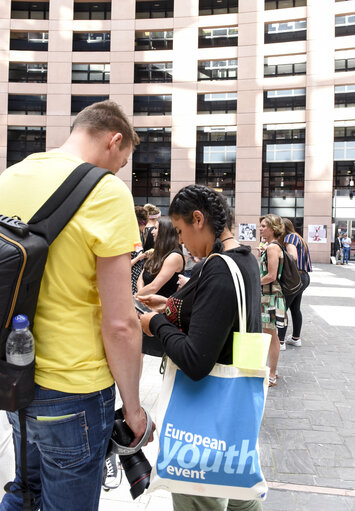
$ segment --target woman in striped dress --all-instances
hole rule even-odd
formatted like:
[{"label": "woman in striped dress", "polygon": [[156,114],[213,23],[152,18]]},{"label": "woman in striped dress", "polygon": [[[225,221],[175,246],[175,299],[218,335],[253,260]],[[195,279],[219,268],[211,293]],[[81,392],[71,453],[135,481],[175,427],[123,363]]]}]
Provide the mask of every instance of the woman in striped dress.
[{"label": "woman in striped dress", "polygon": [[302,345],[301,337],[302,319],[301,304],[303,292],[308,286],[310,282],[309,272],[312,271],[311,259],[308,247],[306,243],[300,235],[296,233],[293,224],[288,218],[284,218],[285,231],[286,235],[284,239],[284,247],[296,260],[302,283],[302,286],[298,292],[293,295],[286,296],[286,310],[290,308],[293,326],[293,333],[286,340],[286,345],[285,342],[285,337],[287,329],[287,325],[283,328],[278,328],[278,333],[281,345],[285,349],[287,344],[299,347]]}]

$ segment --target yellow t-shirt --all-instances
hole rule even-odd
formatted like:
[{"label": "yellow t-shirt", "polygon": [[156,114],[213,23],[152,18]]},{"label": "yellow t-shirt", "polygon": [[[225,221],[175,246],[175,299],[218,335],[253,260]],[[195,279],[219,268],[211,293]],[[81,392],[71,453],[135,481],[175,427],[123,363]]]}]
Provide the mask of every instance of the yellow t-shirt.
[{"label": "yellow t-shirt", "polygon": [[[42,386],[68,393],[89,393],[108,387],[114,382],[106,361],[101,333],[101,308],[96,279],[96,256],[109,257],[129,253],[134,250],[134,244],[140,240],[132,196],[125,184],[114,175],[107,175],[97,185],[67,225],[51,245],[41,285],[34,324],[36,359],[35,382]],[[0,213],[9,216],[17,215],[26,223],[82,160],[72,155],[58,152],[36,153],[0,174]]]}]

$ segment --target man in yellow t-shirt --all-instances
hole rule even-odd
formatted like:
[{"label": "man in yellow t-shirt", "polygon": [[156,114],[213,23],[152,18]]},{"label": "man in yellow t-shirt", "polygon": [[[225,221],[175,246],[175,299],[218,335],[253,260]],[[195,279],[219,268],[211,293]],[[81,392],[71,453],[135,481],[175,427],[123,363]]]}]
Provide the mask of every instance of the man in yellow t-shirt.
[{"label": "man in yellow t-shirt", "polygon": [[[147,420],[139,402],[139,385],[141,342],[141,330],[132,301],[130,255],[140,238],[131,194],[124,183],[112,173],[101,180],[50,247],[39,295],[34,324],[36,363],[35,377],[36,387],[35,401],[27,408],[27,458],[29,487],[35,498],[36,508],[59,511],[79,509],[98,510],[104,459],[113,426],[116,382],[123,400],[125,419],[138,440],[144,434]],[[106,101],[86,107],[75,119],[70,136],[62,146],[50,152],[34,154],[0,174],[0,195],[1,213],[10,216],[16,215],[26,222],[80,163],[87,161],[116,173],[124,166],[139,140],[129,121],[115,102]],[[13,427],[17,458],[16,482],[21,483],[20,460],[20,439],[17,413],[9,413],[9,419]],[[6,494],[0,505],[1,511],[22,509],[22,493]]]}]

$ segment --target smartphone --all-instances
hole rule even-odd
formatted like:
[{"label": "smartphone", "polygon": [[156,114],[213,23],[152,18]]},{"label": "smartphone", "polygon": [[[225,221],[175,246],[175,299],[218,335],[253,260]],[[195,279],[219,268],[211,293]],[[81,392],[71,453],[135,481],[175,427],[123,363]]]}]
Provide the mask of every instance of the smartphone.
[{"label": "smartphone", "polygon": [[138,300],[133,296],[133,299],[136,310],[141,313],[147,313],[152,312],[152,310],[144,304]]}]

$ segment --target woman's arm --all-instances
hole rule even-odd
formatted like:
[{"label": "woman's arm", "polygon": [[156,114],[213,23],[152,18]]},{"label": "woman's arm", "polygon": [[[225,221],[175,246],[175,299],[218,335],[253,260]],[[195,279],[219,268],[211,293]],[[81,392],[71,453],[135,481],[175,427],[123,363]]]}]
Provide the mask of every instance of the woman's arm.
[{"label": "woman's arm", "polygon": [[147,253],[141,251],[136,257],[131,260],[131,267],[133,267],[136,263],[140,261],[146,257],[147,257]]},{"label": "woman's arm", "polygon": [[286,246],[286,250],[296,261],[297,263],[298,257],[297,249],[295,245],[290,243],[287,243]]},{"label": "woman's arm", "polygon": [[171,253],[164,261],[161,269],[152,282],[146,286],[139,288],[137,284],[139,295],[142,296],[153,294],[157,294],[157,293],[170,279],[174,274],[180,272],[184,266],[183,255],[176,253]]},{"label": "woman's arm", "polygon": [[209,262],[204,269],[199,281],[195,296],[187,335],[181,331],[161,314],[156,314],[150,318],[149,327],[151,333],[159,338],[162,343],[167,354],[191,379],[197,381],[209,374],[218,359],[235,323],[236,309],[236,291],[228,269],[221,271]]},{"label": "woman's arm", "polygon": [[277,279],[277,275],[279,263],[279,257],[281,252],[281,248],[276,244],[272,243],[266,248],[267,254],[267,266],[268,272],[265,276],[261,278],[261,285],[267,284],[273,282]]},{"label": "woman's arm", "polygon": [[143,290],[144,285],[143,276],[143,271],[144,271],[143,269],[139,276],[137,282],[137,286],[138,294],[142,288]]}]

